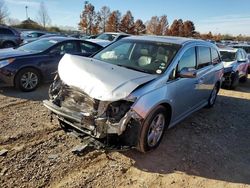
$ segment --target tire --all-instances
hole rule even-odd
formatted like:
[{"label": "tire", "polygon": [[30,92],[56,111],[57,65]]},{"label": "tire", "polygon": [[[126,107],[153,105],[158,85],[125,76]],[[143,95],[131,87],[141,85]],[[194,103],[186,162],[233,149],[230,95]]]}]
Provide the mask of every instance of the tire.
[{"label": "tire", "polygon": [[[140,134],[138,141],[137,150],[144,153],[154,149],[157,148],[160,143],[163,136],[164,131],[167,125],[166,124],[168,123],[167,119],[169,117],[166,117],[167,111],[164,107],[160,105],[161,106],[156,107],[148,116],[143,123],[142,126],[141,130],[139,136]],[[156,123],[159,125],[154,125],[154,123]],[[161,122],[156,122],[159,120]]]},{"label": "tire", "polygon": [[246,83],[248,78],[248,73],[246,71],[245,77],[244,75],[241,79],[240,77],[240,82],[242,83]]},{"label": "tire", "polygon": [[15,84],[16,88],[20,89],[22,91],[27,92],[34,91],[39,85],[41,81],[41,76],[39,72],[36,69],[32,68],[25,68],[21,70],[17,73],[17,74],[15,78]]},{"label": "tire", "polygon": [[231,80],[232,80],[229,88],[233,90],[236,89],[239,84],[239,73],[237,72],[233,75],[232,76]]},{"label": "tire", "polygon": [[8,42],[4,42],[3,44],[3,48],[10,48],[15,47],[15,44],[12,42],[6,41]]},{"label": "tire", "polygon": [[219,90],[219,86],[220,85],[216,84],[213,89],[208,100],[208,105],[205,107],[210,108],[212,108],[214,105],[216,101]]}]

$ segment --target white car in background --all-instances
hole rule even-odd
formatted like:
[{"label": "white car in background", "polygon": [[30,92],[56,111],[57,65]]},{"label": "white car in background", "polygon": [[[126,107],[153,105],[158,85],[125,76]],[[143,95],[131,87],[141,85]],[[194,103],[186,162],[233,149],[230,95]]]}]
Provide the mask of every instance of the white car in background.
[{"label": "white car in background", "polygon": [[125,37],[131,36],[129,34],[123,33],[110,32],[106,32],[104,33],[103,33],[99,35],[94,39],[88,39],[88,41],[96,43],[104,47],[110,44],[111,43],[121,39]]},{"label": "white car in background", "polygon": [[247,54],[244,49],[240,48],[236,49],[238,48],[224,47],[226,48],[222,48],[218,49],[220,50],[221,57],[224,67],[224,80],[223,85],[230,88],[231,89],[235,89],[238,85],[241,80],[241,82],[245,82],[247,81],[248,73],[248,67],[249,61],[247,57]]},{"label": "white car in background", "polygon": [[249,60],[248,67],[248,73],[250,73],[250,44],[243,43],[241,44],[234,45],[231,47],[236,48],[241,48],[245,50],[247,54]]}]

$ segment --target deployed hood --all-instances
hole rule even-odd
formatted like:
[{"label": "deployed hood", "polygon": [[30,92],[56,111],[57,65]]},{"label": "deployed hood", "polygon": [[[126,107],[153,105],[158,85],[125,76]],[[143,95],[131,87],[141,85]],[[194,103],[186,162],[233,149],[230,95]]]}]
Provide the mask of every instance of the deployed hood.
[{"label": "deployed hood", "polygon": [[61,79],[65,84],[78,88],[93,98],[104,101],[115,101],[126,98],[131,92],[139,86],[158,77],[158,75],[153,75],[132,70],[107,63],[97,60],[89,58],[78,56],[66,54],[59,63],[58,68],[58,72]]},{"label": "deployed hood", "polygon": [[1,49],[0,52],[0,59],[4,59],[13,58],[25,55],[29,55],[33,53],[29,52],[28,52],[16,49],[11,48],[7,48],[5,49]]},{"label": "deployed hood", "polygon": [[223,61],[222,63],[223,63],[224,68],[232,67],[235,62],[236,61],[227,62]]}]

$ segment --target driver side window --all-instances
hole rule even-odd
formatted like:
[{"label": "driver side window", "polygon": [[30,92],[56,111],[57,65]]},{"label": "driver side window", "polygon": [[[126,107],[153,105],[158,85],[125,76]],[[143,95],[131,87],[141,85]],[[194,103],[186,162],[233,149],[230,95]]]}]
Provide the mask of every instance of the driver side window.
[{"label": "driver side window", "polygon": [[74,42],[68,42],[61,44],[56,47],[50,51],[52,52],[50,53],[54,53],[58,54],[63,55],[66,53],[76,53],[77,51],[77,44]]},{"label": "driver side window", "polygon": [[184,68],[195,68],[196,66],[196,52],[195,47],[191,47],[193,48],[188,49],[183,55],[180,60],[177,68],[177,72],[179,72]]},{"label": "driver side window", "polygon": [[102,54],[101,57],[103,59],[111,59],[109,60],[121,59],[119,60],[129,59],[129,53],[131,49],[132,43],[126,43],[122,44],[116,47],[111,51],[108,51]]},{"label": "driver side window", "polygon": [[184,53],[179,61],[178,65],[177,66],[173,71],[172,73],[173,75],[169,77],[175,78],[173,77],[178,78],[179,76],[180,71],[184,68],[196,68],[196,51],[195,47],[193,47],[191,48],[184,52]]}]

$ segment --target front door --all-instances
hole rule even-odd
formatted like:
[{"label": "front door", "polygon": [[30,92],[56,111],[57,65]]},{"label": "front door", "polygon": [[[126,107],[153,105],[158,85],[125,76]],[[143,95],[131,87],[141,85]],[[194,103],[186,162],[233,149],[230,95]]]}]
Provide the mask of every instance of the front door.
[{"label": "front door", "polygon": [[173,73],[174,75],[174,79],[169,82],[168,85],[169,91],[173,91],[172,95],[173,97],[173,122],[177,121],[183,117],[190,112],[200,104],[201,98],[202,97],[199,88],[200,81],[201,77],[191,78],[183,78],[179,77],[179,75],[180,71],[184,68],[196,68],[196,51],[195,47],[192,47],[187,50],[183,55],[179,61],[179,62]]}]

